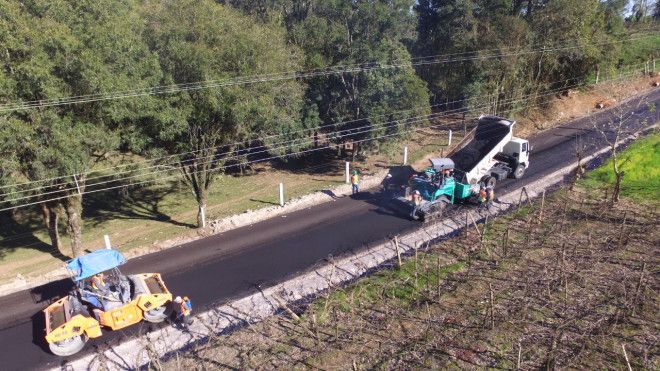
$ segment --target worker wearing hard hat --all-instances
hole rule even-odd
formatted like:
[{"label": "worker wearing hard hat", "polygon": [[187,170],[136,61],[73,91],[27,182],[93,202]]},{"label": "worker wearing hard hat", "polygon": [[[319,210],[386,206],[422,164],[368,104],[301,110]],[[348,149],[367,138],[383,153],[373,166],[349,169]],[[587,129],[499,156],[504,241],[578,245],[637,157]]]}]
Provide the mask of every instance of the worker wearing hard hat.
[{"label": "worker wearing hard hat", "polygon": [[185,329],[188,325],[192,323],[192,319],[190,318],[192,310],[192,304],[189,298],[186,296],[182,297],[178,296],[174,299],[174,311],[176,315],[176,323],[181,324]]},{"label": "worker wearing hard hat", "polygon": [[420,194],[419,190],[415,190],[412,195],[413,209],[411,213],[411,218],[416,220],[417,218],[418,220],[417,213],[418,209],[421,204],[422,200],[421,194]]},{"label": "worker wearing hard hat", "polygon": [[353,195],[357,194],[359,190],[359,178],[357,170],[353,170],[352,177],[351,175],[352,193]]}]

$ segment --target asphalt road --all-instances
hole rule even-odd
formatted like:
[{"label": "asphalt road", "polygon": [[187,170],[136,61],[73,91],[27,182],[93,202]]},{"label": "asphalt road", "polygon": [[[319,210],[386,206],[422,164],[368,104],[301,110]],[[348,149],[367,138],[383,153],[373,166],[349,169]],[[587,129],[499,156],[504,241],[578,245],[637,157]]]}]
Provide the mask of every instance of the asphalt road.
[{"label": "asphalt road", "polygon": [[[378,206],[380,201],[371,193],[365,192],[355,198],[343,197],[330,202],[152,254],[130,260],[121,270],[126,273],[161,272],[172,293],[190,296],[197,311],[255,291],[257,286],[268,287],[322,262],[330,256],[336,256],[381,242],[389,236],[417,228],[419,224],[400,217]],[[644,121],[654,123],[659,121],[659,111],[650,112],[648,102],[660,108],[660,88],[616,108],[590,116],[541,133],[531,138],[533,149],[530,167],[522,180],[506,180],[497,185],[497,192],[506,192],[536,180],[575,161],[576,137],[585,148],[585,156],[605,146],[601,133],[593,129],[594,122],[599,128],[609,128],[623,115],[627,132],[641,129]],[[0,298],[0,370],[26,370],[60,366],[66,359],[49,354],[43,337],[45,328],[42,310],[51,299],[66,294],[69,286],[65,280],[53,283]],[[148,330],[150,325],[142,323],[117,332],[105,331],[103,338],[89,340],[86,348],[78,356]],[[615,133],[610,130],[606,134],[611,138]]]}]

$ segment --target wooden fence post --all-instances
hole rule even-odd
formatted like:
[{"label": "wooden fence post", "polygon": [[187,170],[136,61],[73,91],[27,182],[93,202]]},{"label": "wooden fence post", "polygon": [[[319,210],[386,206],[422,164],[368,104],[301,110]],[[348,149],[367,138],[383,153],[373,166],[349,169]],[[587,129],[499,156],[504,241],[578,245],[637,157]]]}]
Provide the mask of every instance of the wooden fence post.
[{"label": "wooden fence post", "polygon": [[394,239],[396,251],[398,263],[398,268],[401,268],[402,263],[400,251],[398,239],[398,236],[395,236]]}]

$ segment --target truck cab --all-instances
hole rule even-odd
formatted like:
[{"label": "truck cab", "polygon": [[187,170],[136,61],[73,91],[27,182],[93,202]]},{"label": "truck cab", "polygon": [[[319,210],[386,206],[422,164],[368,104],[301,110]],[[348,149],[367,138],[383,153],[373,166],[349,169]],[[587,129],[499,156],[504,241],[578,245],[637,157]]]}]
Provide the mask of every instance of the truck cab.
[{"label": "truck cab", "polygon": [[[493,171],[490,172],[500,180],[502,180],[508,176],[517,179],[521,179],[529,165],[529,157],[531,149],[529,142],[523,138],[512,137],[510,141],[505,144],[501,152],[496,155],[495,158],[499,163],[495,165]],[[497,168],[505,170],[499,172]]]}]

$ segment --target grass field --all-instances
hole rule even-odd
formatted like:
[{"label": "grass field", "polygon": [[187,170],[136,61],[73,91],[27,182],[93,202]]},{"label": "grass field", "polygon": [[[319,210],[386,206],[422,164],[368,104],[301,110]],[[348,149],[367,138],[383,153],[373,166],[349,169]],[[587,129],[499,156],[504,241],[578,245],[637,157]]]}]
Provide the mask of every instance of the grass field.
[{"label": "grass field", "polygon": [[[197,234],[196,224],[197,204],[190,188],[179,180],[157,182],[145,187],[132,189],[124,195],[118,191],[94,193],[84,197],[83,218],[83,247],[91,251],[104,245],[103,235],[108,234],[114,247],[124,252],[139,248],[147,248],[174,237]],[[309,158],[304,162],[294,162],[287,164],[256,164],[249,175],[237,176],[224,174],[217,177],[210,190],[207,202],[207,220],[213,220],[278,204],[278,186],[281,181],[285,186],[285,201],[315,192],[332,189],[345,183],[344,162],[333,157],[319,155],[319,158]],[[0,216],[0,285],[20,275],[24,277],[44,274],[61,266],[63,260],[68,259],[70,248],[65,226],[61,224],[62,251],[57,251],[49,245],[49,239],[38,208],[20,209],[14,219]],[[370,154],[367,159],[352,164],[364,175],[401,161],[401,147],[409,146],[409,162],[415,162],[432,153],[443,151],[447,143],[446,130],[430,130],[426,134],[419,133],[403,141],[389,143],[379,149],[379,154]],[[454,133],[454,142],[461,140],[461,133]]]},{"label": "grass field", "polygon": [[[628,197],[640,202],[649,202],[658,203],[660,199],[660,134],[656,133],[635,142],[620,154],[621,169],[625,172],[621,188],[621,195]],[[581,182],[583,186],[594,189],[612,188],[615,182],[612,159],[588,174]]]}]

